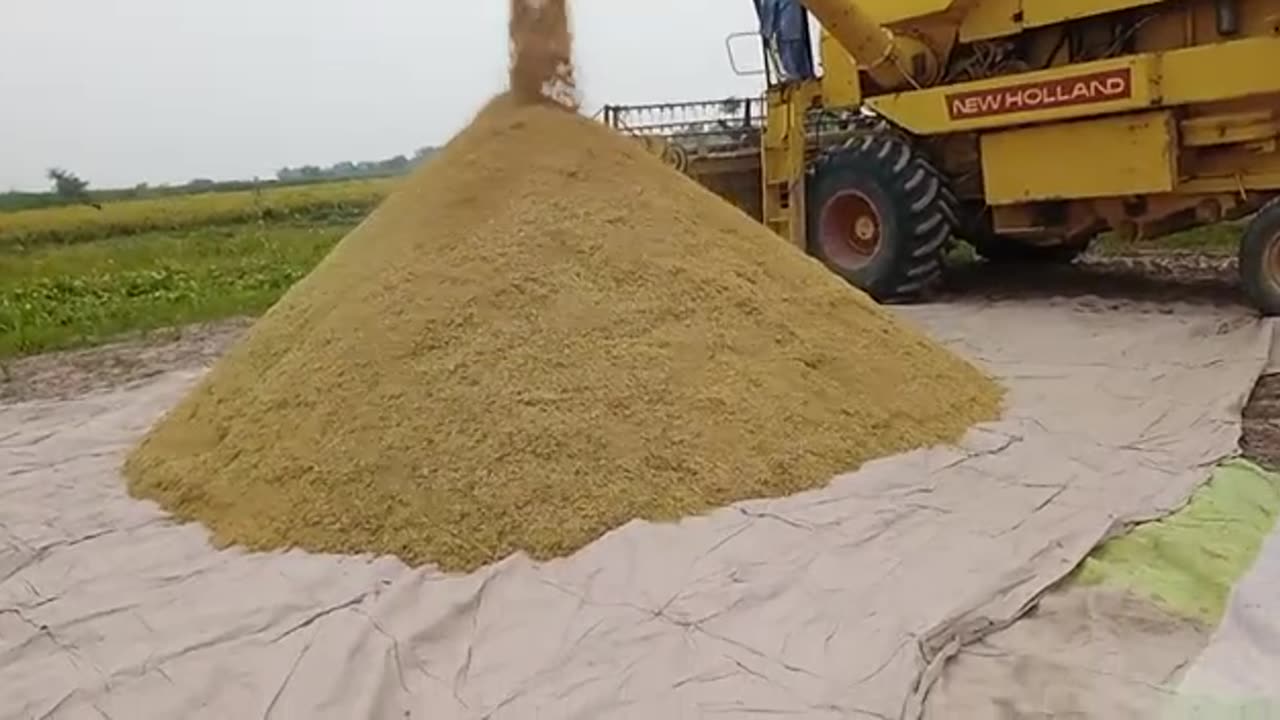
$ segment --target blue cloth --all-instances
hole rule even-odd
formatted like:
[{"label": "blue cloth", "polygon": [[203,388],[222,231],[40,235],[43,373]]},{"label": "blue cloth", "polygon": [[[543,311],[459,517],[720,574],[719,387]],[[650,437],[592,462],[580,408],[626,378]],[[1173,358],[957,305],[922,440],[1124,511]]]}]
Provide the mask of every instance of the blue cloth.
[{"label": "blue cloth", "polygon": [[777,51],[785,79],[806,79],[815,77],[814,62],[809,32],[808,13],[799,0],[754,0],[760,17],[761,32],[769,46]]}]

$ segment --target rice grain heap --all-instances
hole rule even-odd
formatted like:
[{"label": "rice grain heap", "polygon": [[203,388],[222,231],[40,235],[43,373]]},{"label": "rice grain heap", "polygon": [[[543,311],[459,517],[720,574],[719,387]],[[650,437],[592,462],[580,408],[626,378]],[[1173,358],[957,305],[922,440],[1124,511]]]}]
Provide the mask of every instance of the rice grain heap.
[{"label": "rice grain heap", "polygon": [[125,463],[132,493],[211,529],[217,543],[261,550],[295,547],[318,552],[395,554],[411,565],[433,563],[446,571],[468,571],[521,550],[540,560],[565,555],[633,519],[672,520],[748,498],[779,496],[813,488],[871,458],[956,439],[973,423],[996,416],[1002,392],[978,370],[925,338],[736,209],[646,152],[639,144],[560,106],[521,99],[516,92],[498,98],[285,295],[150,433]]}]

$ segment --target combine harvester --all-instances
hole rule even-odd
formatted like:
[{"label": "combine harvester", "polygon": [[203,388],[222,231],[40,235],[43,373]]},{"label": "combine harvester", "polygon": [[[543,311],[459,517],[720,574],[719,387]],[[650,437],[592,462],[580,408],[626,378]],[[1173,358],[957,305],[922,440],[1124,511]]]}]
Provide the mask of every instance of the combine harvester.
[{"label": "combine harvester", "polygon": [[[1155,240],[1175,232],[1255,214],[1243,235],[1239,252],[1241,284],[1252,303],[1266,315],[1280,312],[1280,193],[1280,0],[755,0],[764,39],[768,88],[762,99],[604,108],[604,121],[646,139],[653,150],[883,302],[916,299],[936,280],[952,238],[963,240],[989,261],[1071,262],[1103,231],[1131,240]],[[808,14],[819,22],[822,73],[815,70]]]}]

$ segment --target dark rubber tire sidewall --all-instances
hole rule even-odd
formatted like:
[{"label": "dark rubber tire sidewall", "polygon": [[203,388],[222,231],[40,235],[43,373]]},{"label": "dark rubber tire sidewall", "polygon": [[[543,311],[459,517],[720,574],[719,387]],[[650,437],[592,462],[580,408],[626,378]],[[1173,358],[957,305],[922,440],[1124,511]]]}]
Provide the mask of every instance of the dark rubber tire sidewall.
[{"label": "dark rubber tire sidewall", "polygon": [[1271,316],[1280,315],[1280,276],[1271,277],[1267,270],[1268,255],[1272,246],[1280,241],[1280,201],[1272,201],[1259,212],[1246,228],[1242,238],[1239,253],[1239,269],[1241,285],[1250,302],[1264,315]]},{"label": "dark rubber tire sidewall", "polygon": [[[809,252],[834,272],[880,301],[892,298],[894,291],[894,269],[903,262],[902,254],[910,251],[901,244],[890,241],[900,233],[901,223],[893,200],[883,188],[881,179],[870,173],[861,172],[849,167],[832,167],[816,177],[811,188],[809,212],[808,223],[816,230],[809,233]],[[879,216],[881,238],[879,246],[868,263],[860,268],[852,270],[844,268],[827,255],[819,239],[822,228],[823,211],[828,203],[838,195],[849,190],[861,193],[875,208]]]},{"label": "dark rubber tire sidewall", "polygon": [[[875,130],[857,137],[838,150],[826,153],[813,166],[806,190],[807,251],[841,277],[882,303],[918,301],[940,279],[946,242],[954,236],[955,215],[945,179],[908,139],[897,133]],[[877,211],[881,228],[880,245],[868,264],[857,268],[843,267],[826,253],[821,241],[823,210],[834,197],[850,190],[862,195]]]}]

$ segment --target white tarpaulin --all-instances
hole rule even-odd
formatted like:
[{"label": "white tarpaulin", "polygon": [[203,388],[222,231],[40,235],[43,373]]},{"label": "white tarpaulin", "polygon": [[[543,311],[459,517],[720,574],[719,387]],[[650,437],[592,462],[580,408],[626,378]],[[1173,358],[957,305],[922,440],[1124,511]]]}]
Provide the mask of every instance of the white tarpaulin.
[{"label": "white tarpaulin", "polygon": [[1166,614],[1149,601],[1108,589],[1072,586],[1049,593],[1030,614],[1006,629],[965,648],[950,664],[929,695],[925,720],[1031,718],[1060,718],[1110,720],[1166,720],[1162,715],[1175,689],[1177,676],[1206,644],[1207,632],[1196,623]]},{"label": "white tarpaulin", "polygon": [[1012,392],[1005,419],[971,431],[961,448],[936,448],[869,464],[819,490],[779,500],[749,502],[672,525],[630,524],[565,560],[539,565],[517,556],[466,577],[407,569],[395,560],[213,551],[199,526],[174,526],[155,507],[128,499],[117,469],[127,448],[189,387],[197,372],[174,373],[147,385],[70,401],[0,408],[0,718],[563,718],[807,717],[910,718],[951,651],[1011,621],[1103,538],[1129,521],[1157,517],[1179,506],[1218,459],[1237,450],[1242,403],[1266,361],[1272,328],[1238,310],[1200,307],[1089,312],[1069,302],[924,306],[903,311],[939,339],[1003,377]]}]

